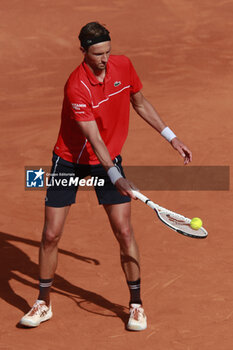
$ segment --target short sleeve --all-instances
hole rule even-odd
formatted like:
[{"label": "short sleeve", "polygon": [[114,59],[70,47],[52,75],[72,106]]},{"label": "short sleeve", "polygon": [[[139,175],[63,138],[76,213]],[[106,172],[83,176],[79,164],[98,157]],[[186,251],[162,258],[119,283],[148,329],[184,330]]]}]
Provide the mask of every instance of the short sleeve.
[{"label": "short sleeve", "polygon": [[93,114],[90,94],[86,88],[81,86],[73,87],[68,84],[66,85],[65,92],[68,105],[69,103],[69,108],[71,112],[71,118],[76,120],[79,121],[91,121],[95,119]]},{"label": "short sleeve", "polygon": [[130,94],[133,94],[139,92],[142,88],[143,86],[135,70],[131,61],[129,59],[130,76]]}]

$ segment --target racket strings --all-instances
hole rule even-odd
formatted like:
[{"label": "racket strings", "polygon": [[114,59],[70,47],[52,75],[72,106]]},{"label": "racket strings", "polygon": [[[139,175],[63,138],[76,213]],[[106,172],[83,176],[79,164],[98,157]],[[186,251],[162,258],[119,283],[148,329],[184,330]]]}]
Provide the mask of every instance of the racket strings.
[{"label": "racket strings", "polygon": [[186,224],[190,223],[190,219],[187,218],[181,215],[177,214],[169,214],[171,213],[167,214],[167,216],[171,219],[173,219],[181,223],[186,223],[184,224],[188,223]]},{"label": "racket strings", "polygon": [[173,219],[181,223],[189,224],[191,220],[189,218],[185,217],[184,216],[173,212],[166,209],[162,207],[159,207],[159,211],[164,213],[168,219]]},{"label": "racket strings", "polygon": [[207,231],[202,228],[198,229],[200,230],[195,230],[190,227],[190,224],[191,220],[179,214],[172,215],[165,212],[158,212],[158,215],[161,220],[171,228],[177,231],[178,232],[191,237],[202,238],[206,237],[207,235]]}]

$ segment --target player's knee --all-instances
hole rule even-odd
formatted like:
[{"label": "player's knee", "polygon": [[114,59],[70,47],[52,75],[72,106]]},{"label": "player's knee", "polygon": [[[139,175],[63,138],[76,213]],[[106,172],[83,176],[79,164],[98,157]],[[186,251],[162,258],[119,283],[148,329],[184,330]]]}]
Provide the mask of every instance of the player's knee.
[{"label": "player's knee", "polygon": [[47,247],[57,245],[59,241],[61,236],[61,232],[57,230],[53,229],[45,229],[43,233],[43,236],[42,241],[44,246]]},{"label": "player's knee", "polygon": [[129,249],[131,245],[132,241],[132,230],[128,226],[126,227],[122,227],[118,232],[117,237],[122,249],[125,250]]}]

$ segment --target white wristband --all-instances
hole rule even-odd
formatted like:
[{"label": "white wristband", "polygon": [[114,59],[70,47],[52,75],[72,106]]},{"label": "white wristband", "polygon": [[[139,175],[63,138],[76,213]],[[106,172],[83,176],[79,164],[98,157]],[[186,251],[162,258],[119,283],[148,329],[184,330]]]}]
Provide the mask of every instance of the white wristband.
[{"label": "white wristband", "polygon": [[162,130],[161,135],[169,142],[171,142],[172,139],[176,137],[176,136],[173,132],[169,127],[166,127]]},{"label": "white wristband", "polygon": [[123,177],[115,166],[114,166],[110,168],[109,169],[107,172],[108,175],[112,183],[115,185],[116,181],[121,178]]}]

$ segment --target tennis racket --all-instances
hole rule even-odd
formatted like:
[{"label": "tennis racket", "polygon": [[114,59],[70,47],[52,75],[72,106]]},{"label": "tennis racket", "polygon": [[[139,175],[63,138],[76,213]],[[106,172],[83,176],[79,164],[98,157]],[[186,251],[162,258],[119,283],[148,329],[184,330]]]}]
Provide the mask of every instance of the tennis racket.
[{"label": "tennis racket", "polygon": [[156,212],[159,219],[170,228],[183,235],[194,238],[206,238],[208,234],[208,232],[202,227],[197,230],[191,228],[190,224],[191,220],[191,219],[185,217],[160,206],[152,201],[141,193],[135,190],[132,190],[133,194],[139,199],[146,204]]}]

